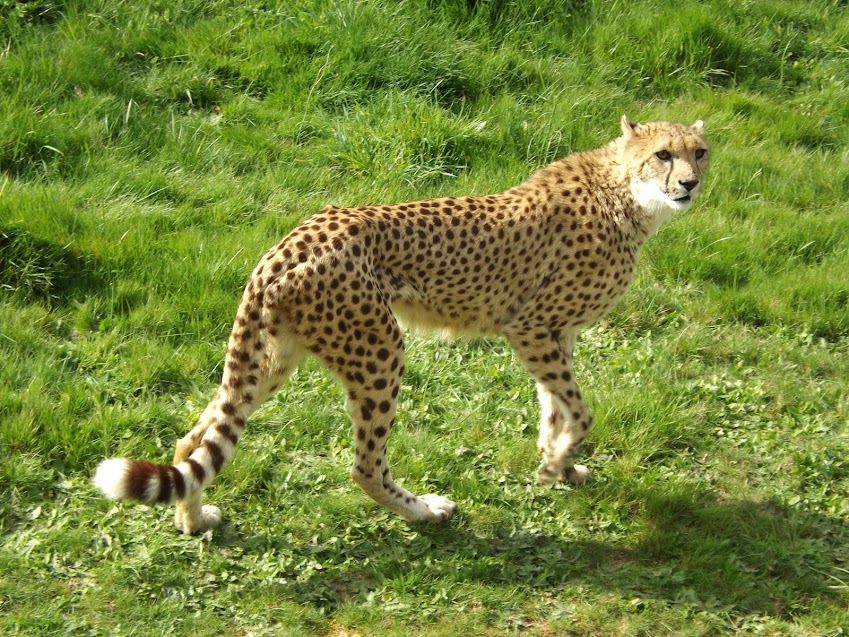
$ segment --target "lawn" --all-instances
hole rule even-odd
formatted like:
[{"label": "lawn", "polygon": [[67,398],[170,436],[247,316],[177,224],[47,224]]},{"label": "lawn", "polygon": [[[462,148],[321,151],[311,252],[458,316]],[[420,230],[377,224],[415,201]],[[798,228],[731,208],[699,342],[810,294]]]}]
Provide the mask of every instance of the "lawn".
[{"label": "lawn", "polygon": [[[849,630],[849,11],[843,0],[570,1],[156,0],[0,1],[0,635],[316,635],[330,637],[480,635],[576,636],[845,635]],[[408,524],[373,504],[349,479],[351,432],[340,387],[315,361],[307,358],[285,388],[251,419],[235,458],[206,494],[226,515],[222,527],[199,537],[176,534],[171,509],[109,503],[90,485],[98,461],[114,455],[166,461],[214,392],[242,286],[259,257],[302,219],[326,204],[345,206],[502,191],[559,156],[607,143],[625,112],[634,120],[706,121],[713,159],[703,196],[648,243],[634,287],[608,318],[584,331],[578,345],[576,372],[597,423],[580,454],[595,479],[583,487],[538,485],[536,389],[504,342],[494,338],[444,342],[411,334],[399,414],[389,451],[395,477],[414,492],[439,492],[458,502],[461,512],[447,525]]]}]

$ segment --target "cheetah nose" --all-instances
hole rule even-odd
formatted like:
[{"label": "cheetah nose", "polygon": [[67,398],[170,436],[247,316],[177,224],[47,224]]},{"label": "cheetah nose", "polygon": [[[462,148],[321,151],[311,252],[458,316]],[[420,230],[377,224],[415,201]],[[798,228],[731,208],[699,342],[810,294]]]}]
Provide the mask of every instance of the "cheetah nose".
[{"label": "cheetah nose", "polygon": [[690,192],[698,185],[699,181],[697,180],[689,180],[683,181],[679,180],[679,184],[684,188],[685,188],[687,192]]}]

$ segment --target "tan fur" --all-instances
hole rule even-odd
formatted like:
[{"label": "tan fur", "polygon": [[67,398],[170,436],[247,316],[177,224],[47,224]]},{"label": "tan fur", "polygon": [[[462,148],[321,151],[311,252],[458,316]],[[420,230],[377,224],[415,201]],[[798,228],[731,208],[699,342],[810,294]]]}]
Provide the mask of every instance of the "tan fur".
[{"label": "tan fur", "polygon": [[221,521],[216,507],[201,507],[201,491],[231,457],[249,415],[279,388],[306,352],[317,356],[344,384],[355,436],[352,477],[370,497],[408,520],[444,521],[453,515],[455,504],[439,495],[415,496],[393,482],[386,458],[386,443],[393,424],[404,365],[404,349],[399,320],[437,330],[505,336],[536,381],[542,410],[539,446],[545,457],[540,480],[582,482],[590,473],[572,458],[593,423],[573,375],[572,356],[577,330],[608,312],[633,281],[640,247],[673,211],[685,209],[699,191],[708,156],[702,121],[689,127],[665,122],[638,125],[622,117],[622,136],[600,149],[572,155],[543,168],[518,187],[490,196],[434,199],[412,203],[344,209],[328,206],[307,220],[266,253],[248,281],[230,338],[222,385],[192,431],[178,443],[172,468],[135,461],[109,461],[102,466],[95,481],[112,497],[177,503],[176,527],[187,534],[203,530]]}]

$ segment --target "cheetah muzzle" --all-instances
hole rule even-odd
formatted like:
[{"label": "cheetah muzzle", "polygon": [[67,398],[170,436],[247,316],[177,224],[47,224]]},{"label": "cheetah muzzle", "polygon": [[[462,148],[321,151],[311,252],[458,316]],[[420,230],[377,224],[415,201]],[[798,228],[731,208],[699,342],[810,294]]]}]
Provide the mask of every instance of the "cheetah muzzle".
[{"label": "cheetah muzzle", "polygon": [[686,209],[701,190],[709,153],[701,120],[690,126],[666,122],[636,124],[623,116],[620,137],[599,149],[573,154],[541,169],[522,184],[496,195],[426,200],[412,203],[354,208],[327,207],[309,218],[265,254],[249,278],[229,340],[222,383],[194,428],[177,443],[172,466],[125,459],[107,459],[99,466],[93,481],[108,497],[154,503],[176,503],[175,526],[186,534],[216,527],[222,516],[216,507],[201,505],[202,491],[232,457],[250,415],[281,386],[305,354],[315,355],[344,385],[355,440],[352,478],[371,498],[409,521],[445,522],[454,514],[457,505],[440,495],[414,495],[393,481],[385,450],[393,425],[405,362],[401,322],[426,328],[504,336],[536,382],[542,413],[538,446],[544,457],[540,478],[543,483],[562,481],[581,483],[590,477],[586,467],[574,464],[574,454],[592,426],[592,419],[574,378],[573,353],[577,330],[607,313],[633,282],[640,247],[673,212]]}]

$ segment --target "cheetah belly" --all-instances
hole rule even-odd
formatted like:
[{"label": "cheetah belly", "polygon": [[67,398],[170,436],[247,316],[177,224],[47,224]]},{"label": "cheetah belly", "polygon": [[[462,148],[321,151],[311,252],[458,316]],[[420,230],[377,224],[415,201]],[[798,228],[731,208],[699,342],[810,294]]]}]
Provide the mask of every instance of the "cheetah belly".
[{"label": "cheetah belly", "polygon": [[508,272],[484,274],[471,267],[469,271],[439,273],[440,267],[435,267],[403,272],[385,270],[376,272],[385,298],[397,320],[407,328],[426,333],[435,333],[450,337],[459,336],[495,335],[500,333],[507,316],[508,308],[516,304],[515,289],[523,289]]},{"label": "cheetah belly", "polygon": [[491,314],[487,315],[479,311],[462,313],[454,311],[443,312],[434,309],[426,304],[399,299],[390,303],[391,308],[398,321],[406,328],[419,332],[430,333],[438,333],[446,337],[467,336],[472,336],[497,333],[499,329],[497,322]]}]

